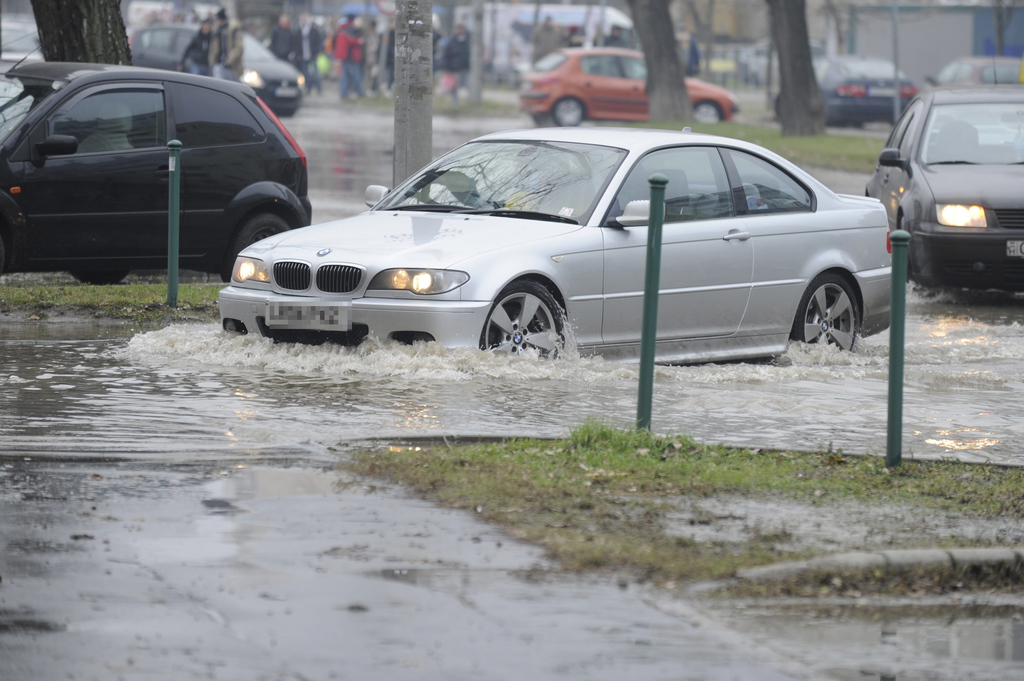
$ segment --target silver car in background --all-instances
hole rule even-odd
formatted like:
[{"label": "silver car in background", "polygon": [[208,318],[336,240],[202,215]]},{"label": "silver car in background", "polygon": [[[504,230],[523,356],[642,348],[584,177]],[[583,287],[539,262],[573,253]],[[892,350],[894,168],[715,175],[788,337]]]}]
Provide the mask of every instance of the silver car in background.
[{"label": "silver car in background", "polygon": [[375,185],[367,189],[368,213],[271,237],[244,249],[234,265],[231,284],[218,297],[225,330],[258,334],[280,341],[357,343],[366,337],[519,353],[556,354],[565,342],[585,353],[629,360],[639,356],[651,175],[667,177],[656,357],[661,362],[700,362],[769,357],[784,353],[789,341],[828,342],[853,350],[857,336],[876,333],[888,327],[891,263],[886,212],[876,199],[836,194],[786,160],[759,146],[728,138],[684,132],[593,128],[516,131],[486,135],[451,151],[391,191]]}]

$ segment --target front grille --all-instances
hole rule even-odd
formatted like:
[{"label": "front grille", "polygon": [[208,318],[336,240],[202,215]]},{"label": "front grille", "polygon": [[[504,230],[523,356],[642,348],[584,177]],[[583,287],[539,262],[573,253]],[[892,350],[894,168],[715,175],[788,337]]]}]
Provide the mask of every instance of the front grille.
[{"label": "front grille", "polygon": [[275,283],[282,289],[301,291],[307,290],[310,286],[311,280],[310,266],[305,263],[284,261],[275,263],[273,267],[273,274]]},{"label": "front grille", "polygon": [[346,265],[325,265],[318,268],[316,275],[316,287],[321,291],[329,293],[348,293],[353,291],[359,286],[362,272],[359,268]]},{"label": "front grille", "polygon": [[999,227],[1006,229],[1024,229],[1024,210],[1016,209],[998,209],[994,211]]}]

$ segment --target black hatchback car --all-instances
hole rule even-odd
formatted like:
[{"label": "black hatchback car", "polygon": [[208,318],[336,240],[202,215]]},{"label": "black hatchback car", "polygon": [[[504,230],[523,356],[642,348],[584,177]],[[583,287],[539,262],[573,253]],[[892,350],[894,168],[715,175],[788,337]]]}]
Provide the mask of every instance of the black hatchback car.
[{"label": "black hatchback car", "polygon": [[86,283],[118,282],[132,269],[163,269],[167,266],[169,163],[168,140],[180,140],[180,267],[227,276],[238,252],[257,240],[285,230],[311,224],[305,155],[285,128],[247,85],[199,76],[126,66],[28,61],[0,75],[0,272],[67,270]]},{"label": "black hatchback car", "polygon": [[911,233],[909,274],[920,285],[1024,291],[1024,95],[1024,87],[968,87],[938,88],[926,91],[911,102],[890,135],[866,188],[867,194],[881,200],[887,209],[891,229],[901,228]]}]

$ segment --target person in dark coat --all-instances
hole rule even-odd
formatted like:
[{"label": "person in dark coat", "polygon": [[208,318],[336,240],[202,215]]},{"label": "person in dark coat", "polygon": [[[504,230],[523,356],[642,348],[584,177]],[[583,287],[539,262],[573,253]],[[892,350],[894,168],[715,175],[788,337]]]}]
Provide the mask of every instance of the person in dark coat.
[{"label": "person in dark coat", "polygon": [[470,66],[471,39],[465,26],[460,23],[455,26],[454,33],[447,40],[442,49],[442,69],[445,73],[441,78],[446,78],[454,106],[459,106],[459,90],[467,85]]},{"label": "person in dark coat", "polygon": [[200,27],[186,48],[177,70],[199,75],[212,76],[212,71],[209,61],[210,45],[213,35],[213,20],[208,18],[201,22]]},{"label": "person in dark coat", "polygon": [[279,59],[293,63],[296,52],[296,38],[295,33],[292,29],[290,19],[287,14],[281,14],[278,21],[271,34],[269,46],[270,51]]}]

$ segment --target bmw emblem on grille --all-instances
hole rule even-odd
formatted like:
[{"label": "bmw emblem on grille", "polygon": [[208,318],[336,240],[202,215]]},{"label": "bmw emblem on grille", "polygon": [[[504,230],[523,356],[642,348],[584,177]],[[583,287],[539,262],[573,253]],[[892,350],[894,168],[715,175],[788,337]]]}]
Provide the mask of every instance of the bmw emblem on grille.
[{"label": "bmw emblem on grille", "polygon": [[317,252],[317,256],[323,257],[331,253],[333,249],[329,248],[322,248]]}]

